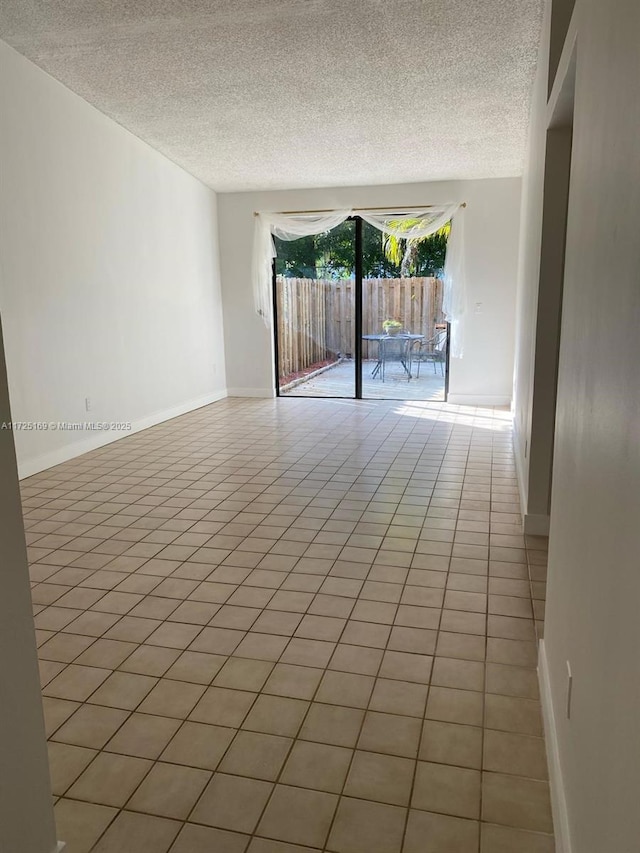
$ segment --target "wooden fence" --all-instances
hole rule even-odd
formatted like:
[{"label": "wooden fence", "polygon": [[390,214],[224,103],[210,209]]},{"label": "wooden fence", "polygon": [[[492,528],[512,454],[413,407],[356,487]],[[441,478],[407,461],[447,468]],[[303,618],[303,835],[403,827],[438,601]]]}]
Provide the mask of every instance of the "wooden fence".
[{"label": "wooden fence", "polygon": [[[354,352],[354,338],[355,286],[352,280],[319,280],[290,278],[278,276],[276,282],[278,322],[278,340],[280,376],[285,377],[342,356],[352,357]],[[399,320],[405,329],[431,337],[435,332],[435,324],[443,322],[442,305],[442,282],[438,278],[372,278],[363,280],[363,335],[381,333],[383,320],[390,318]],[[377,344],[369,344],[365,341],[363,345],[363,359],[375,357]]]}]

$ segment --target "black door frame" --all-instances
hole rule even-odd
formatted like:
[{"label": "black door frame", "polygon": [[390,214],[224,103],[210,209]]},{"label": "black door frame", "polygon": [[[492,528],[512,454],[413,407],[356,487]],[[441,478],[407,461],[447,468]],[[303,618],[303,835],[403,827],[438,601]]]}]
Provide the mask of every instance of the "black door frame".
[{"label": "black door frame", "polygon": [[[362,393],[362,358],[363,282],[363,226],[364,220],[358,215],[349,216],[347,221],[355,221],[355,236],[354,251],[355,255],[354,272],[355,281],[354,332],[355,337],[354,348],[355,389],[354,397],[345,399],[364,399]],[[276,262],[274,257],[272,264],[272,308],[275,376],[275,389],[276,397],[280,397],[278,331],[278,319],[276,273]],[[444,402],[448,400],[449,384],[449,378],[450,322],[446,323],[447,332],[444,386]],[[337,398],[317,397],[317,399],[339,399]],[[305,395],[312,399],[314,395]]]}]

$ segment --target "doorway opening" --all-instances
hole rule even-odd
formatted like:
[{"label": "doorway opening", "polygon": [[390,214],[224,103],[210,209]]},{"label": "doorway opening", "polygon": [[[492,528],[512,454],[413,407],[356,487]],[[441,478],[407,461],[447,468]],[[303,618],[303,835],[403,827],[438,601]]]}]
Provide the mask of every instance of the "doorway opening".
[{"label": "doorway opening", "polygon": [[443,290],[442,273],[446,248],[446,233],[415,241],[390,239],[356,215],[330,231],[288,242],[274,238],[277,252],[273,272],[273,299],[277,392],[278,396],[445,401],[448,389],[449,328],[442,310]]}]

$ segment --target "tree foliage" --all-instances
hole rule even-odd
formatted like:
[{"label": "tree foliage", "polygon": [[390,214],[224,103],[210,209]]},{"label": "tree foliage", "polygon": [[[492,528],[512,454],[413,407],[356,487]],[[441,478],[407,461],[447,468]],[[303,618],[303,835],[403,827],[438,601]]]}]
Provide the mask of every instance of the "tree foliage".
[{"label": "tree foliage", "polygon": [[[363,223],[363,276],[380,278],[406,276],[439,276],[444,268],[447,240],[450,226],[446,225],[430,237],[413,240],[389,238],[373,226]],[[290,241],[275,240],[277,252],[276,265],[277,274],[289,277],[333,279],[348,278],[354,274],[355,260],[355,221],[349,219],[331,231]]]}]

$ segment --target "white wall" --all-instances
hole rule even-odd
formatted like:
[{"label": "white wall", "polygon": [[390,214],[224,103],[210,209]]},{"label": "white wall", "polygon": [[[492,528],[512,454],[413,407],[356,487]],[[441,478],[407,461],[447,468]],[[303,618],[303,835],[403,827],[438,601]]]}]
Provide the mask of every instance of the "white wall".
[{"label": "white wall", "polygon": [[[0,564],[2,583],[0,598],[0,850],[4,853],[53,853],[56,846],[52,796],[51,792],[30,590],[30,585],[13,436],[10,430],[0,430]],[[2,333],[0,326],[0,421],[11,421]]]},{"label": "white wall", "polygon": [[[547,0],[542,30],[536,75],[532,95],[528,146],[523,178],[520,248],[518,278],[514,383],[514,446],[521,496],[521,508],[524,516],[534,511],[529,506],[530,477],[547,476],[547,471],[530,471],[530,455],[533,403],[536,320],[542,235],[543,197],[546,135],[546,108],[547,104],[551,3]],[[544,506],[544,514],[548,514],[548,506]]]},{"label": "white wall", "polygon": [[[640,145],[640,103],[637,96],[640,77],[640,4],[635,0],[577,0],[577,65],[571,181],[570,186],[551,515],[545,651],[556,728],[547,733],[556,744],[564,787],[573,853],[637,853],[640,843],[640,338]],[[573,672],[571,719],[566,717],[567,660]]]},{"label": "white wall", "polygon": [[[3,183],[0,205],[0,299],[13,414],[17,421],[121,421],[141,428],[225,395],[225,370],[217,240],[216,197],[212,191],[0,42],[0,110],[3,125],[0,143]],[[127,433],[48,432],[15,433],[21,475],[35,472]],[[91,401],[91,412],[84,409],[87,396]]]},{"label": "white wall", "polygon": [[[484,180],[252,193],[219,194],[221,261],[227,364],[227,383],[230,394],[266,396],[274,394],[273,336],[254,311],[251,284],[251,250],[255,210],[287,210],[423,204],[466,201],[465,224],[468,303],[465,353],[463,359],[452,359],[450,375],[450,398],[452,402],[509,403],[512,391],[515,305],[520,203],[520,178]],[[482,302],[482,314],[474,313],[475,302]]]}]

